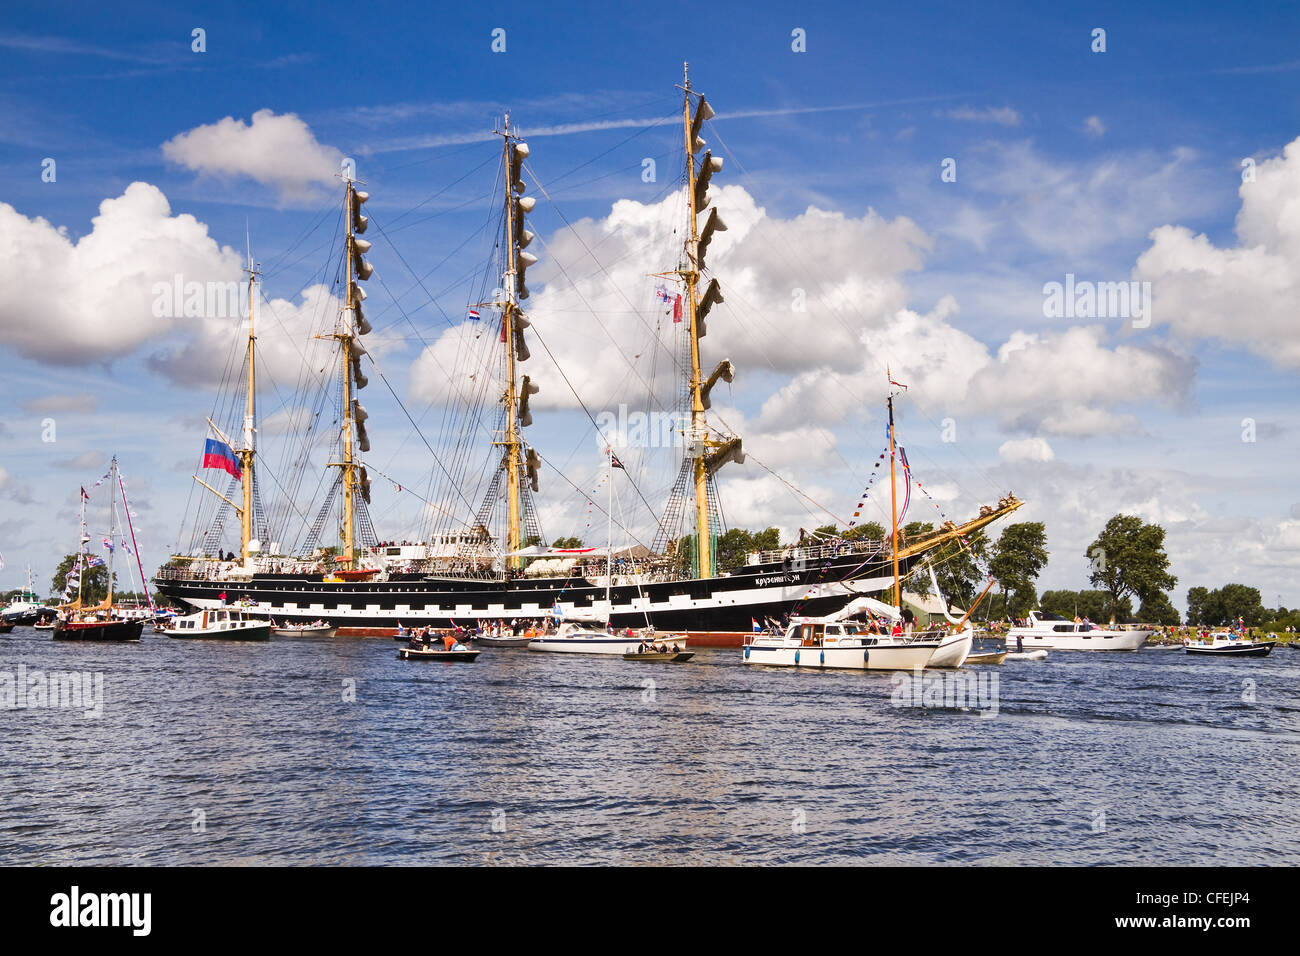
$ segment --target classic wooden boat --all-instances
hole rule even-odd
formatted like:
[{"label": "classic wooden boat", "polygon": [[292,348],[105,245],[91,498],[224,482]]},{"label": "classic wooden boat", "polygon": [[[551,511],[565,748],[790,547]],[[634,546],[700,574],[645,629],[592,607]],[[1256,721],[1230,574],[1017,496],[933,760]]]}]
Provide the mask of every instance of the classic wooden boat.
[{"label": "classic wooden boat", "polygon": [[140,642],[144,622],[136,620],[121,620],[103,617],[98,614],[71,615],[60,620],[55,624],[52,639],[64,641],[122,642]]},{"label": "classic wooden boat", "polygon": [[1186,654],[1225,657],[1264,657],[1270,653],[1277,641],[1258,641],[1246,640],[1228,632],[1215,632],[1210,635],[1210,640],[1192,641],[1188,640],[1185,644]]},{"label": "classic wooden boat", "polygon": [[437,660],[473,662],[481,652],[477,650],[465,649],[460,650],[429,647],[414,648],[410,647],[404,647],[398,649],[398,658],[402,660]]},{"label": "classic wooden boat", "polygon": [[1003,650],[1002,652],[993,652],[973,654],[968,655],[965,661],[966,664],[979,665],[998,665],[1004,663],[1009,653]]},{"label": "classic wooden boat", "polygon": [[315,624],[291,625],[272,626],[271,631],[272,635],[278,637],[317,637],[328,638],[336,636],[338,628],[326,622]]},{"label": "classic wooden boat", "polygon": [[688,661],[694,657],[694,651],[683,651],[671,650],[667,652],[650,651],[625,653],[622,659],[629,660],[667,662],[683,662]]},{"label": "classic wooden boat", "polygon": [[496,636],[484,635],[473,638],[476,644],[480,644],[489,647],[526,647],[536,638],[529,636]]}]

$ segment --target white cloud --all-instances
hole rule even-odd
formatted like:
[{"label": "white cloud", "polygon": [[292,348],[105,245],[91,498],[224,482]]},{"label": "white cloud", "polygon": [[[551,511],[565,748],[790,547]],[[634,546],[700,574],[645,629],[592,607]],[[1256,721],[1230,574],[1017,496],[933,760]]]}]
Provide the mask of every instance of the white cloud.
[{"label": "white cloud", "polygon": [[1217,247],[1207,237],[1182,226],[1164,225],[1151,232],[1152,245],[1137,260],[1133,277],[1152,282],[1154,301],[1152,322],[1166,324],[1178,334],[1191,338],[1211,338],[1247,349],[1284,368],[1300,368],[1300,330],[1295,303],[1300,300],[1300,137],[1286,146],[1283,155],[1257,163],[1254,182],[1243,182],[1238,189],[1242,204],[1236,220],[1237,246]]},{"label": "white cloud", "polygon": [[223,177],[246,177],[275,188],[285,200],[309,199],[312,185],[334,183],[344,156],[338,149],[319,143],[309,126],[294,113],[276,114],[268,108],[253,113],[250,123],[228,116],[215,123],[200,126],[174,137],[163,144],[162,151],[168,160],[200,173]]},{"label": "white cloud", "polygon": [[[958,303],[946,295],[926,314],[907,308],[906,272],[919,269],[930,239],[908,219],[884,220],[872,211],[857,219],[812,208],[791,219],[772,218],[740,187],[730,185],[713,194],[730,230],[718,234],[708,252],[708,266],[720,276],[725,303],[710,314],[702,343],[705,372],[723,356],[736,362],[736,385],[718,385],[715,395],[739,394],[776,378],[755,424],[760,432],[776,435],[800,424],[833,427],[858,414],[888,366],[929,405],[965,415],[993,415],[1008,430],[1047,435],[1087,435],[1139,429],[1137,418],[1118,410],[1125,406],[1178,400],[1187,392],[1194,365],[1165,348],[1129,343],[1111,346],[1102,327],[1068,327],[1057,333],[1011,332],[997,351],[956,326]],[[626,404],[641,409],[652,392],[669,408],[676,397],[677,334],[683,329],[653,301],[655,262],[672,262],[681,203],[672,197],[654,206],[620,200],[603,221],[584,220],[550,240],[528,281],[538,291],[525,303],[534,326],[524,333],[536,358],[520,367],[542,387],[531,403],[533,409],[574,408],[578,402],[536,341],[539,333],[593,412]],[[500,363],[495,319],[449,329],[414,362],[412,391],[418,399],[441,402],[454,393],[463,401],[489,387]]]},{"label": "white cloud", "polygon": [[139,181],[128,186],[120,197],[103,200],[89,233],[74,241],[64,227],[56,227],[43,218],[28,219],[9,205],[0,203],[0,247],[12,252],[0,258],[0,282],[7,291],[0,305],[0,341],[24,356],[59,366],[107,362],[134,351],[141,343],[159,338],[175,326],[174,320],[153,315],[154,285],[179,274],[196,281],[239,280],[239,256],[232,249],[220,247],[208,234],[208,227],[187,213],[173,216],[166,197],[156,187]]},{"label": "white cloud", "polygon": [[1099,116],[1093,115],[1086,119],[1083,129],[1086,134],[1093,137],[1099,138],[1105,135],[1107,128]]},{"label": "white cloud", "polygon": [[1035,461],[1050,461],[1055,457],[1050,445],[1042,438],[1033,437],[1024,439],[1006,441],[998,449],[999,456],[1003,459],[1010,462]]}]

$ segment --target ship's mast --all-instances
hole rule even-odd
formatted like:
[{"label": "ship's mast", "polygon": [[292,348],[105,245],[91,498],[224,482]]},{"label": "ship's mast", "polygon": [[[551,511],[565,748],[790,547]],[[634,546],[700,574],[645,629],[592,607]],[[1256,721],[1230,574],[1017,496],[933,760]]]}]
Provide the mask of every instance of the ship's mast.
[{"label": "ship's mast", "polygon": [[892,394],[887,399],[889,430],[889,446],[891,489],[892,541],[892,556],[894,605],[901,610],[901,590],[899,574],[897,493],[895,478],[895,442]]},{"label": "ship's mast", "polygon": [[[735,371],[729,360],[723,360],[707,378],[702,374],[700,340],[705,334],[704,319],[714,305],[724,301],[716,277],[701,291],[705,254],[714,234],[726,230],[715,206],[701,229],[696,218],[710,203],[707,193],[712,175],[723,167],[722,159],[706,150],[697,169],[694,156],[706,145],[699,135],[703,123],[715,115],[703,96],[690,88],[689,64],[684,64],[684,97],[683,116],[685,145],[688,218],[684,261],[677,274],[684,284],[690,349],[689,390],[690,416],[687,453],[678,485],[684,498],[686,482],[694,487],[697,571],[700,578],[711,578],[715,572],[709,486],[716,471],[728,462],[744,463],[740,437],[711,440],[705,414],[710,406],[710,391],[720,379],[731,383]],[[692,115],[692,96],[699,100]]]},{"label": "ship's mast", "polygon": [[[530,357],[522,333],[530,324],[520,305],[529,295],[525,280],[526,271],[538,258],[524,250],[534,236],[525,226],[525,217],[536,206],[533,197],[523,197],[522,164],[529,154],[529,147],[511,131],[507,112],[502,130],[497,131],[503,138],[505,244],[506,256],[502,278],[502,296],[493,305],[501,310],[501,337],[505,355],[505,385],[502,397],[504,424],[500,445],[505,449],[502,463],[506,478],[507,518],[505,549],[508,554],[520,550],[523,544],[524,513],[522,481],[527,478],[533,491],[538,489],[537,470],[540,460],[533,450],[526,447],[521,429],[532,421],[528,409],[529,397],[539,391],[526,375],[520,380],[518,364]],[[523,558],[514,555],[508,562],[511,567],[521,567]]]},{"label": "ship's mast", "polygon": [[260,273],[256,271],[250,255],[248,289],[249,298],[247,391],[243,435],[243,445],[239,452],[242,476],[243,504],[241,515],[241,559],[246,566],[250,556],[249,546],[252,535],[252,506],[253,484],[255,375],[255,282]]},{"label": "ship's mast", "polygon": [[371,248],[371,243],[357,236],[366,229],[367,219],[359,213],[361,204],[368,200],[370,194],[357,189],[351,175],[345,175],[346,277],[345,319],[332,335],[339,343],[342,362],[342,420],[341,429],[342,461],[330,463],[340,468],[342,475],[342,521],[343,555],[338,563],[350,569],[356,566],[356,539],[355,497],[360,487],[363,496],[368,495],[364,474],[359,482],[353,432],[362,452],[368,451],[369,444],[354,408],[354,381],[356,390],[365,386],[367,380],[361,375],[359,359],[364,350],[355,336],[370,331],[361,311],[361,303],[365,296],[354,280],[368,280],[374,269],[361,256]]},{"label": "ship's mast", "polygon": [[688,64],[684,64],[684,137],[686,157],[688,218],[688,260],[682,275],[686,284],[686,301],[689,311],[690,361],[690,395],[691,409],[689,446],[694,451],[693,480],[695,499],[698,567],[700,578],[712,577],[712,543],[707,492],[707,474],[705,456],[707,433],[702,392],[696,292],[699,279],[698,245],[699,239],[695,193],[696,174],[694,160],[695,151],[692,133],[691,96]]},{"label": "ship's mast", "polygon": [[[514,142],[509,129],[509,113],[504,118],[503,137],[505,188],[505,210],[507,259],[505,277],[505,299],[502,318],[506,353],[506,386],[504,395],[505,421],[504,445],[507,486],[507,552],[513,552],[521,549],[520,477],[522,462],[517,420],[516,381],[515,326],[517,305],[517,250],[514,236],[516,195],[512,178],[512,149]],[[521,560],[513,557],[511,566],[517,566]]]},{"label": "ship's mast", "polygon": [[114,560],[115,550],[114,537],[116,518],[116,498],[115,487],[117,479],[117,469],[116,456],[111,459],[110,476],[110,518],[108,534],[109,550],[107,570],[107,587],[106,606],[111,608],[113,596],[114,568]]}]

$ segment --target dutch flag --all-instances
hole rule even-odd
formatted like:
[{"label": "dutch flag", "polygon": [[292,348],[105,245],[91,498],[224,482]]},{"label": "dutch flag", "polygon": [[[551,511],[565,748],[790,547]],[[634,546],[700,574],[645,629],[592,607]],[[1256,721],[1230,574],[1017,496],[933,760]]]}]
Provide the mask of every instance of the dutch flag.
[{"label": "dutch flag", "polygon": [[761,633],[762,629],[756,619],[751,618],[752,631],[756,633]]}]

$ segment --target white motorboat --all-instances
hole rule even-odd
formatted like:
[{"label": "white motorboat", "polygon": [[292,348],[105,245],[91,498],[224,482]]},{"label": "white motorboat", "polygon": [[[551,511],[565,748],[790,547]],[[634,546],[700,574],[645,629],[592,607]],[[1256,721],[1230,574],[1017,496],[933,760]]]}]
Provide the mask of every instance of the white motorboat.
[{"label": "white motorboat", "polygon": [[830,621],[808,618],[794,618],[784,634],[758,634],[743,648],[743,661],[748,664],[826,669],[881,670],[918,670],[926,667],[941,643],[939,632],[934,632],[931,640],[926,633],[905,636],[893,636],[875,632],[870,626],[851,621]]},{"label": "white motorboat", "polygon": [[555,632],[534,637],[527,645],[530,651],[620,655],[635,653],[646,643],[666,644],[678,649],[684,648],[686,641],[686,635],[658,635],[651,629],[629,630],[619,633],[613,633],[607,628],[581,622],[568,621],[561,624]]},{"label": "white motorboat", "polygon": [[236,608],[219,608],[201,610],[192,614],[179,616],[161,631],[155,626],[156,632],[175,638],[232,640],[243,641],[265,641],[271,638],[271,626],[268,619],[250,616],[246,611]]},{"label": "white motorboat", "polygon": [[1153,631],[1149,629],[1116,629],[1104,628],[1085,622],[1070,621],[1062,616],[1039,610],[1029,612],[1029,625],[1025,627],[1013,627],[1007,632],[1006,643],[1008,651],[1015,652],[1040,649],[1049,650],[1094,650],[1137,651]]},{"label": "white motorboat", "polygon": [[1184,641],[1185,652],[1190,655],[1203,655],[1227,657],[1263,657],[1270,653],[1277,641],[1257,641],[1245,639],[1233,632],[1222,631],[1209,634],[1209,640]]},{"label": "white motorboat", "polygon": [[1004,656],[1004,660],[1025,660],[1034,661],[1045,660],[1048,656],[1047,650],[1043,649],[1034,650],[1019,652],[1007,652]]}]

